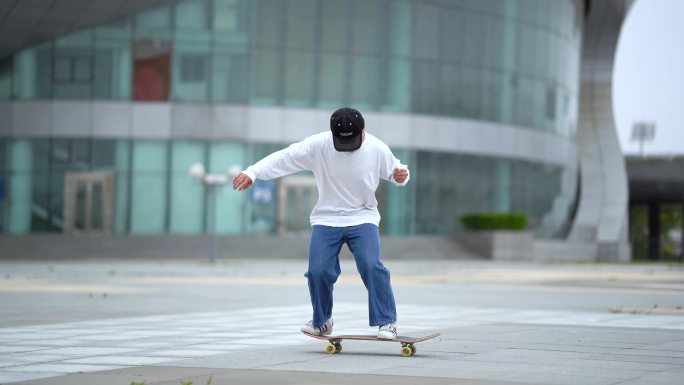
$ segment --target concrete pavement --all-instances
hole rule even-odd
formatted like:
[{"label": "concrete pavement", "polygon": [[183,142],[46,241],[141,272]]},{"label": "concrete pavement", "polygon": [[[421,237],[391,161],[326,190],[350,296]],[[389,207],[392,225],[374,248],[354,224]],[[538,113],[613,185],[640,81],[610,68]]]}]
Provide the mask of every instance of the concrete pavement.
[{"label": "concrete pavement", "polygon": [[[346,341],[340,355],[325,355],[323,342],[299,334],[298,327],[310,317],[303,260],[228,260],[213,266],[187,260],[146,262],[88,261],[0,262],[0,383],[47,384],[175,384],[192,381],[193,385],[238,383],[245,384],[417,384],[679,384],[684,371],[684,268],[680,265],[543,264],[494,263],[481,261],[415,260],[388,261],[399,306],[399,326],[401,334],[418,334],[440,330],[443,338],[419,344],[417,356],[407,358],[400,356],[400,344]],[[367,326],[366,294],[351,260],[343,260],[343,273],[335,289],[335,333],[373,332]]]}]

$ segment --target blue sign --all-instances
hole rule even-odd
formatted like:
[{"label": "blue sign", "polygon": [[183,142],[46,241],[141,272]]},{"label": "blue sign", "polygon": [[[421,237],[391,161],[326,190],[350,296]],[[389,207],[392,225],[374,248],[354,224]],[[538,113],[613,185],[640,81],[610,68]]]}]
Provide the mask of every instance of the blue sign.
[{"label": "blue sign", "polygon": [[275,195],[275,186],[274,182],[269,181],[265,182],[259,182],[253,185],[251,191],[251,198],[253,203],[258,204],[269,204],[273,202]]}]

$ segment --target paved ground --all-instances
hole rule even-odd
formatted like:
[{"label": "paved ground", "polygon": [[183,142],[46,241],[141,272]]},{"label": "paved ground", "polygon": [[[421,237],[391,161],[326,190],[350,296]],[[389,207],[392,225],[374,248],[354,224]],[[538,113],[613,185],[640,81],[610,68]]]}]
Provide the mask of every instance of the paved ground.
[{"label": "paved ground", "polygon": [[[388,261],[399,306],[400,334],[420,334],[440,330],[442,338],[417,345],[418,355],[408,358],[400,356],[400,344],[347,341],[341,354],[328,355],[323,352],[325,342],[308,338],[296,331],[310,316],[303,260],[254,261],[233,260],[213,266],[185,261],[143,262],[0,262],[0,383],[45,384],[181,384],[322,384],[680,384],[684,369],[684,267],[679,265],[512,264],[471,261]],[[350,261],[344,260],[342,276],[336,288],[335,331],[343,333],[368,332],[365,291]]]}]

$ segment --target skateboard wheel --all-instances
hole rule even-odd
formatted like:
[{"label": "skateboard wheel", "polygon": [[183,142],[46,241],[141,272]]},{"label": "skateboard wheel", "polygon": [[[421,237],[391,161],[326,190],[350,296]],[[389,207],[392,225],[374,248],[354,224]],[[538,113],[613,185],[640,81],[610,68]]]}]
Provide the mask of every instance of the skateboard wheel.
[{"label": "skateboard wheel", "polygon": [[342,345],[338,343],[333,345],[335,346],[335,353],[340,353],[342,350]]},{"label": "skateboard wheel", "polygon": [[404,346],[402,349],[402,356],[407,357],[408,357],[412,355],[412,349],[408,346]]},{"label": "skateboard wheel", "polygon": [[415,355],[417,350],[415,346],[414,345],[410,345],[411,353],[411,355]]},{"label": "skateboard wheel", "polygon": [[326,347],[326,353],[331,354],[335,354],[337,351],[337,347],[333,344],[328,344]]}]

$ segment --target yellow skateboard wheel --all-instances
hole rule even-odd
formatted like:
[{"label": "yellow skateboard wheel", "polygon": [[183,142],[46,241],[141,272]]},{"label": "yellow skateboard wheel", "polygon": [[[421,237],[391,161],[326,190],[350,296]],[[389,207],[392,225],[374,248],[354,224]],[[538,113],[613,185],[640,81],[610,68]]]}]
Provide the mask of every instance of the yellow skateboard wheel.
[{"label": "yellow skateboard wheel", "polygon": [[402,354],[404,357],[408,357],[412,355],[412,349],[408,346],[404,346],[402,349]]}]

